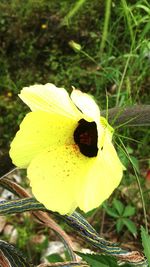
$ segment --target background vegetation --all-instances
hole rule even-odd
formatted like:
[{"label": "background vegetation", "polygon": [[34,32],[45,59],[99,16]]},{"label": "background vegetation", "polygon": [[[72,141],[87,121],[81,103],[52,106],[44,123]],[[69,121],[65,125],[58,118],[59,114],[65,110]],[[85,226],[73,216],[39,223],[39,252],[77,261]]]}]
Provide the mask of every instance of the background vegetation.
[{"label": "background vegetation", "polygon": [[[17,96],[22,87],[37,83],[45,83],[50,82],[59,87],[64,87],[70,91],[72,85],[84,91],[92,93],[96,98],[102,110],[107,108],[107,94],[109,108],[116,106],[122,107],[149,103],[150,73],[150,1],[142,0],[102,1],[98,0],[62,1],[36,0],[0,0],[0,38],[1,42],[0,49],[0,137],[1,155],[8,151],[10,142],[18,128],[20,122],[28,110]],[[114,141],[118,144],[118,152],[127,169],[127,171],[121,184],[109,201],[104,206],[86,215],[89,220],[100,233],[110,240],[118,241],[131,248],[140,247],[139,232],[139,226],[145,224],[146,216],[141,199],[139,184],[141,185],[148,219],[147,226],[149,226],[149,181],[150,177],[148,151],[149,133],[147,127],[130,128],[126,126],[117,128]],[[24,250],[28,245],[32,235],[36,232],[36,224],[30,226],[28,218],[20,225],[20,218],[16,218],[15,222],[20,236],[19,247]],[[41,248],[34,251],[35,264],[39,260]],[[121,148],[120,135],[124,144],[125,153]],[[15,218],[8,218],[9,221]],[[26,254],[30,254],[28,249]]]}]

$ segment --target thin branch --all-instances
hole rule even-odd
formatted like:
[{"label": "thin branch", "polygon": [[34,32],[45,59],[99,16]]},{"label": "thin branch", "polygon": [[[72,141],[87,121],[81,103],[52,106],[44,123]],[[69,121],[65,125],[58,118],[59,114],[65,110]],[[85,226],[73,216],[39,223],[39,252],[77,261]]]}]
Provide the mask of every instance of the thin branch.
[{"label": "thin branch", "polygon": [[[118,107],[112,108],[108,110],[108,118],[110,125],[114,126],[125,125],[128,127],[138,126],[150,126],[150,105],[135,105],[137,106],[127,107]],[[105,117],[107,113],[107,111],[105,110],[101,112],[101,115]]]},{"label": "thin branch", "polygon": [[74,267],[76,266],[81,267],[85,267],[90,266],[85,262],[78,262],[80,263],[74,262],[60,262],[56,263],[43,263],[37,266],[38,267],[49,267],[47,266],[52,267]]}]

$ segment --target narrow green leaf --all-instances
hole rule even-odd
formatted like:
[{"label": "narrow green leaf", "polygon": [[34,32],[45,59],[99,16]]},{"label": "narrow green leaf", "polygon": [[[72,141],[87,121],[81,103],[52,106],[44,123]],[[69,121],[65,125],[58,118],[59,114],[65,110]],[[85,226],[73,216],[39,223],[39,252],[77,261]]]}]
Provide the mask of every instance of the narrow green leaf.
[{"label": "narrow green leaf", "polygon": [[[95,230],[82,215],[76,212],[75,212],[69,216],[68,215],[62,216],[58,214],[54,213],[55,215],[64,219],[67,223],[69,225],[89,243],[93,245],[95,247],[99,248],[102,252],[112,256],[119,257],[120,260],[120,255],[124,255],[124,262],[129,261],[126,258],[127,251],[118,246],[119,245],[108,241],[107,241],[98,235],[98,234]],[[20,199],[9,201],[1,201],[0,204],[0,216],[1,214],[5,214],[20,213],[26,211],[38,210],[42,210],[47,211],[44,206],[35,199],[33,198],[22,198],[24,199]],[[140,266],[146,266],[144,261],[142,256],[138,259],[136,267],[140,262]],[[106,265],[107,263],[105,262],[101,264],[106,264],[102,267],[109,266],[114,266],[113,263],[108,265]],[[98,267],[102,266],[103,265],[99,265]],[[129,220],[125,218],[124,220]]]},{"label": "narrow green leaf", "polygon": [[147,5],[138,4],[137,3],[136,8],[141,8],[142,9],[150,15],[150,11],[149,7],[145,6]]},{"label": "narrow green leaf", "polygon": [[127,205],[124,210],[123,215],[123,217],[127,217],[135,215],[135,211],[136,211],[135,207],[131,206],[132,205]]},{"label": "narrow green leaf", "polygon": [[133,156],[130,156],[132,163],[136,169],[139,174],[139,161],[137,160],[138,159]]},{"label": "narrow green leaf", "polygon": [[96,254],[86,254],[78,252],[77,253],[78,255],[92,267],[118,267],[117,262],[115,259],[109,256]]},{"label": "narrow green leaf", "polygon": [[113,208],[107,207],[109,206],[105,203],[104,202],[103,206],[107,214],[115,218],[118,218],[119,216],[116,210]]},{"label": "narrow green leaf", "polygon": [[0,201],[0,215],[4,215],[16,213],[21,213],[27,211],[44,210],[46,211],[46,208],[34,198],[21,198],[23,199],[18,199],[6,201]]},{"label": "narrow green leaf", "polygon": [[59,254],[55,253],[50,255],[49,255],[46,257],[49,262],[54,263],[59,262],[63,262],[63,259]]},{"label": "narrow green leaf", "polygon": [[4,241],[0,240],[0,247],[1,257],[2,257],[1,260],[6,261],[8,262],[6,263],[8,263],[10,267],[17,267],[15,266],[22,267],[29,267],[34,266],[26,259],[25,258],[21,252],[17,250],[14,246]]},{"label": "narrow green leaf", "polygon": [[117,220],[116,225],[117,232],[119,233],[122,229],[124,225],[123,220],[122,218],[121,218]]},{"label": "narrow green leaf", "polygon": [[124,210],[124,204],[120,201],[116,199],[114,199],[113,202],[113,207],[118,211],[119,215],[122,215]]},{"label": "narrow green leaf", "polygon": [[125,224],[128,229],[134,236],[137,235],[137,228],[134,222],[133,223],[130,219],[126,218],[124,218],[122,219],[124,224]]},{"label": "narrow green leaf", "polygon": [[144,253],[148,261],[149,267],[150,265],[150,235],[148,235],[148,234],[144,228],[144,227],[141,226],[141,232],[142,244],[144,249]]},{"label": "narrow green leaf", "polygon": [[80,12],[79,11],[86,1],[87,0],[78,0],[70,10],[63,20],[62,25],[68,25],[70,21],[76,13]]}]

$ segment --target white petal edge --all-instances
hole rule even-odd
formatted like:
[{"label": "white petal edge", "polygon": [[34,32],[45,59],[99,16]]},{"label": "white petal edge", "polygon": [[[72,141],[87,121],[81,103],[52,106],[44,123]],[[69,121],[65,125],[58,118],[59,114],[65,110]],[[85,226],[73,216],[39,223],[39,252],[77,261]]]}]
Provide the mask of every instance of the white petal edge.
[{"label": "white petal edge", "polygon": [[25,104],[27,104],[32,111],[36,111],[40,110],[51,113],[55,113],[63,115],[67,117],[73,117],[77,118],[81,117],[81,114],[74,104],[71,100],[67,91],[63,88],[59,88],[54,85],[55,84],[48,83],[44,85],[37,84],[28,87],[24,87],[19,95],[19,96]]},{"label": "white petal edge", "polygon": [[74,103],[82,112],[84,114],[88,117],[92,119],[97,122],[98,120],[99,122],[100,115],[100,111],[98,106],[92,97],[92,96],[89,95],[80,91],[81,90],[73,89],[72,93],[71,94],[71,98]]}]

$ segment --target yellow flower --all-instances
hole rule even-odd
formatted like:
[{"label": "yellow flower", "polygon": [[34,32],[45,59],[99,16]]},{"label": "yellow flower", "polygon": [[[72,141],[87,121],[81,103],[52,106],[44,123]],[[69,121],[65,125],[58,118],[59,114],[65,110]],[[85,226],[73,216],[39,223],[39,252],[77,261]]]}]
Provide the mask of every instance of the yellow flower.
[{"label": "yellow flower", "polygon": [[86,212],[100,205],[104,200],[108,198],[115,188],[119,185],[124,168],[119,159],[112,143],[112,129],[104,118],[100,117],[100,112],[97,105],[91,96],[74,89],[70,98],[66,90],[62,88],[58,88],[52,84],[36,85],[23,88],[19,97],[30,107],[31,112],[26,115],[20,126],[20,128],[11,144],[10,155],[15,165],[21,168],[27,168],[27,173],[32,189],[32,191],[37,200],[44,204],[47,209],[58,212],[62,214],[67,214],[71,213],[78,207]]},{"label": "yellow flower", "polygon": [[76,52],[82,51],[80,50],[82,49],[81,45],[77,43],[72,40],[70,41],[69,42],[70,47],[72,47],[75,51]]},{"label": "yellow flower", "polygon": [[8,92],[7,95],[8,97],[12,97],[12,92]]},{"label": "yellow flower", "polygon": [[43,29],[47,29],[47,24],[42,24],[41,27]]}]

